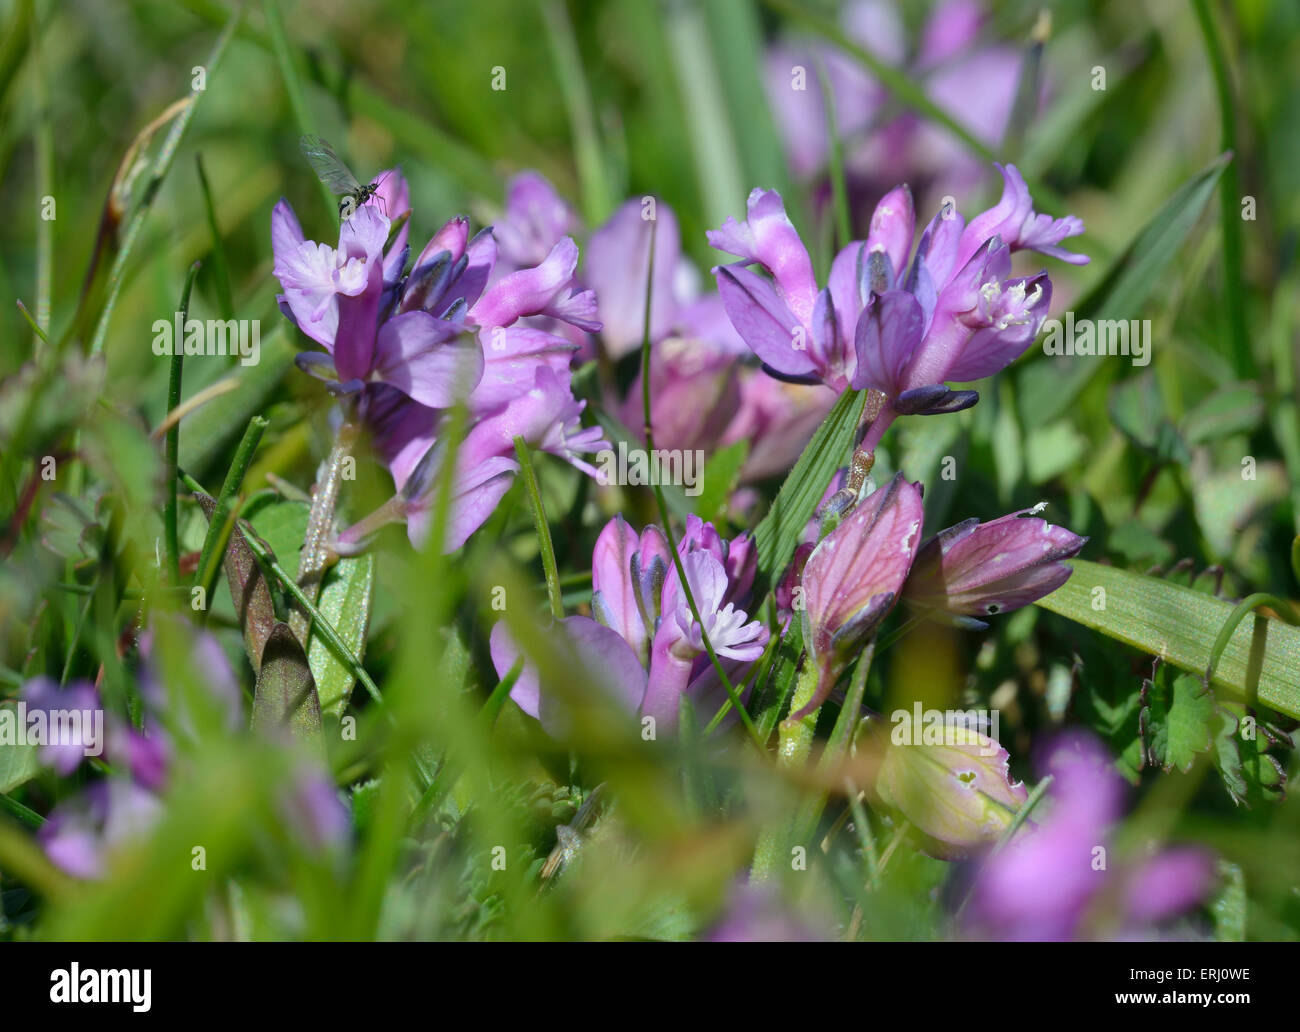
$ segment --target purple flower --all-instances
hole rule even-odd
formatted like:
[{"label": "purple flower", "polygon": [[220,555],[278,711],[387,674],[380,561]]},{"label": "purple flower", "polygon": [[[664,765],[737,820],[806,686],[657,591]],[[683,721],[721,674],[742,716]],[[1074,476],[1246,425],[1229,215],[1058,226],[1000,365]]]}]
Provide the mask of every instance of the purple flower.
[{"label": "purple flower", "polygon": [[920,488],[898,476],[857,503],[816,546],[803,568],[804,614],[804,637],[810,660],[818,665],[819,682],[816,694],[807,706],[790,717],[795,720],[817,708],[829,693],[849,658],[872,636],[900,594],[918,548],[923,516]]},{"label": "purple flower", "polygon": [[966,617],[993,615],[1017,609],[1053,592],[1069,578],[1071,570],[1062,560],[1075,556],[1088,540],[1038,518],[1025,518],[1042,510],[1043,504],[983,524],[973,518],[939,532],[920,547],[903,595],[910,603]]},{"label": "purple flower", "polygon": [[[593,620],[573,616],[561,622],[578,658],[586,668],[602,670],[605,683],[612,686],[631,711],[654,717],[658,726],[675,729],[683,693],[704,707],[721,705],[727,694],[702,645],[705,632],[732,681],[761,655],[769,637],[766,626],[750,620],[743,608],[753,583],[757,558],[747,534],[730,541],[721,538],[714,526],[692,515],[677,550],[702,622],[695,621],[661,530],[652,526],[639,535],[619,516],[608,523],[599,536],[593,554]],[[547,723],[548,696],[541,692],[536,673],[527,665],[511,697],[528,713]],[[492,633],[492,655],[499,676],[503,676],[519,655],[501,623]]]},{"label": "purple flower", "polygon": [[645,307],[651,231],[655,232],[655,250],[651,301],[650,340],[661,341],[672,328],[678,313],[676,281],[681,260],[679,230],[675,215],[667,205],[658,203],[651,209],[638,199],[626,200],[605,224],[591,234],[586,247],[585,278],[596,292],[602,324],[602,340],[609,355],[615,359],[640,349],[644,332]]},{"label": "purple flower", "polygon": [[778,897],[769,886],[740,885],[732,892],[725,911],[705,937],[709,942],[807,942],[828,941],[830,937],[807,923]]},{"label": "purple flower", "polygon": [[[922,234],[909,265],[915,219],[910,192],[902,186],[885,195],[873,215],[867,240],[849,244],[835,257],[826,289],[816,289],[810,260],[776,193],[757,189],[749,197],[747,223],[729,219],[708,237],[713,247],[740,257],[740,263],[714,268],[728,316],[743,339],[772,375],[797,382],[820,382],[834,390],[874,388],[886,394],[891,406],[874,423],[867,448],[872,449],[896,414],[947,412],[975,404],[975,392],[949,390],[944,381],[970,381],[994,374],[1027,349],[1047,313],[1052,286],[1045,272],[1031,277],[1010,278],[1010,254],[1017,249],[1034,249],[1078,261],[1056,245],[1083,229],[1076,218],[1054,220],[1035,214],[1017,169],[1009,165],[1002,169],[1006,185],[1002,202],[966,225],[955,210],[940,211]],[[753,263],[767,272],[769,280],[747,267]]]},{"label": "purple flower", "polygon": [[[457,549],[491,514],[517,471],[512,438],[521,434],[531,446],[552,452],[587,472],[595,472],[579,455],[608,446],[599,430],[581,427],[583,405],[572,396],[569,365],[577,345],[550,330],[564,324],[584,332],[599,331],[594,294],[576,285],[577,245],[555,231],[569,222],[541,177],[524,177],[512,184],[504,259],[498,264],[498,243],[489,230],[470,238],[467,218],[452,218],[436,233],[405,273],[407,249],[403,236],[384,254],[389,222],[370,205],[364,206],[342,227],[338,250],[305,239],[286,201],[277,205],[272,222],[277,275],[285,289],[282,309],[330,354],[299,355],[300,366],[338,381],[330,388],[352,405],[393,478],[397,494],[379,510],[337,536],[335,546],[341,555],[355,552],[383,522],[405,521],[413,544],[426,540],[446,447],[441,440],[446,410],[463,399],[471,419],[451,480],[450,520],[443,550]],[[389,176],[397,203],[407,203],[401,176]]]},{"label": "purple flower", "polygon": [[[645,691],[646,672],[630,647],[617,633],[584,616],[570,616],[561,621],[547,633],[559,636],[560,645],[580,666],[585,684],[610,692],[616,702],[626,707],[629,714],[636,713]],[[570,719],[563,700],[554,693],[542,691],[539,672],[532,662],[526,660],[511,691],[511,697],[524,712],[540,721],[548,733],[561,737],[568,733]],[[504,622],[498,622],[490,636],[490,652],[498,675],[504,677],[520,658],[520,651],[510,636]]]},{"label": "purple flower", "polygon": [[103,874],[108,860],[115,849],[147,833],[161,816],[162,804],[153,793],[129,779],[105,778],[93,783],[82,792],[57,805],[37,834],[38,841],[52,862],[68,873],[81,878],[96,878]]},{"label": "purple flower", "polygon": [[[391,223],[375,208],[366,204],[342,225],[338,251],[305,239],[290,206],[282,198],[272,214],[272,235],[276,275],[285,290],[284,299],[297,326],[329,351],[334,376],[343,391],[355,391],[372,382],[394,386],[420,404],[443,408],[478,382],[482,372],[482,355],[478,348],[459,345],[464,326],[420,310],[404,310],[389,316],[398,285],[392,277],[404,261],[404,248],[394,258],[385,259],[383,249]],[[323,356],[304,355],[302,364],[318,376],[324,370]]]},{"label": "purple flower", "polygon": [[89,681],[78,681],[61,688],[53,678],[39,676],[24,683],[20,699],[25,705],[27,721],[25,733],[43,738],[39,754],[41,762],[64,776],[73,772],[86,756],[100,756],[104,750],[104,715],[98,691]]},{"label": "purple flower", "polygon": [[[929,121],[908,110],[882,123],[879,116],[889,97],[887,89],[864,70],[856,57],[830,45],[779,42],[768,50],[764,82],[792,170],[801,178],[823,175],[817,201],[825,209],[830,191],[823,181],[830,145],[816,61],[821,60],[835,104],[837,132],[845,149],[845,167],[851,205],[856,213],[860,198],[874,204],[884,185],[906,179],[919,183],[942,183],[943,190],[959,197],[977,186],[985,166],[949,128]],[[861,0],[844,6],[841,22],[846,38],[907,74],[943,109],[953,114],[974,137],[994,149],[1005,135],[1021,78],[1022,55],[1018,47],[978,44],[984,10],[976,0],[948,0],[935,6],[924,25],[912,60],[897,5],[876,0]]]},{"label": "purple flower", "polygon": [[581,227],[578,217],[545,177],[533,171],[526,171],[513,177],[507,184],[505,209],[501,219],[495,223],[493,233],[497,241],[499,261],[505,271],[539,265],[561,239],[574,233]]},{"label": "purple flower", "polygon": [[[769,101],[793,171],[802,179],[825,168],[829,152],[829,137],[822,89],[817,77],[818,62],[825,68],[828,84],[835,100],[836,132],[842,138],[852,138],[867,130],[889,93],[853,56],[828,44],[780,42],[769,49],[765,62],[765,81]],[[842,22],[848,38],[890,64],[902,64],[906,51],[906,41],[898,12],[893,4],[882,2],[856,2],[845,7]]]},{"label": "purple flower", "polygon": [[310,851],[318,853],[344,845],[350,836],[351,824],[349,812],[332,780],[325,771],[305,764],[296,771],[278,799],[279,808],[295,837]]},{"label": "purple flower", "polygon": [[1048,756],[1047,769],[1056,778],[1047,796],[1052,810],[1038,826],[1021,832],[1003,851],[991,858],[977,876],[968,911],[968,931],[977,937],[1037,941],[1121,936],[1149,936],[1154,926],[1201,902],[1213,883],[1213,860],[1207,853],[1189,848],[1169,849],[1147,860],[1129,860],[1112,854],[1111,827],[1121,815],[1124,785],[1103,746],[1089,735],[1077,734],[1058,740]]}]

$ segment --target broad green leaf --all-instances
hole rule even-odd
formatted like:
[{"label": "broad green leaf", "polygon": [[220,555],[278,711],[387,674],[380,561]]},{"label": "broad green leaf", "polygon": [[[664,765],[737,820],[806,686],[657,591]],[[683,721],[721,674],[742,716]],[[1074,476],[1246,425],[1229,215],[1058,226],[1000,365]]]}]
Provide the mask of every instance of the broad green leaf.
[{"label": "broad green leaf", "polygon": [[781,488],[768,513],[755,529],[754,538],[757,552],[759,576],[769,582],[779,574],[793,554],[800,535],[819,503],[836,470],[848,463],[855,433],[866,401],[866,392],[846,390],[816,432]]},{"label": "broad green leaf", "polygon": [[[1036,604],[1160,658],[1182,670],[1203,676],[1216,637],[1234,607],[1230,604],[1156,578],[1107,567],[1084,560],[1072,560],[1072,577],[1060,588]],[[1294,717],[1300,717],[1300,630],[1256,613],[1242,622],[1227,644],[1214,674],[1212,685]]]},{"label": "broad green leaf", "polygon": [[[37,775],[40,769],[37,746],[27,744],[16,744],[0,741],[0,794],[8,793]],[[16,721],[16,711],[6,710],[11,715]]]},{"label": "broad green leaf", "polygon": [[1216,710],[1213,692],[1205,689],[1200,678],[1188,674],[1174,675],[1167,665],[1162,663],[1154,678],[1145,685],[1145,704],[1141,724],[1146,745],[1147,759],[1167,772],[1175,768],[1185,773],[1191,770],[1197,754],[1208,752],[1214,744],[1212,731]]},{"label": "broad green leaf", "polygon": [[1082,435],[1066,420],[1060,420],[1035,431],[1025,444],[1026,475],[1032,484],[1044,484],[1068,470],[1085,455],[1089,446],[1087,439]]},{"label": "broad green leaf", "polygon": [[[1076,323],[1082,320],[1126,320],[1138,318],[1146,301],[1213,196],[1217,182],[1231,156],[1224,153],[1176,191],[1138,233],[1074,310]],[[1065,413],[1094,374],[1112,359],[1077,356],[1062,356],[1031,361],[1017,375],[1017,391],[1023,426],[1038,427]]]},{"label": "broad green leaf", "polygon": [[295,501],[282,501],[263,508],[249,518],[249,522],[257,533],[273,551],[277,561],[296,581],[301,550],[304,540],[310,509],[306,503]]},{"label": "broad green leaf", "polygon": [[694,499],[695,513],[707,521],[715,521],[725,513],[727,502],[738,481],[739,476],[749,453],[749,440],[742,440],[717,451],[707,462],[703,470],[700,494]]},{"label": "broad green leaf", "polygon": [[322,745],[321,709],[311,671],[302,647],[286,623],[275,624],[266,641],[255,691],[252,714],[253,730],[271,731],[286,727],[295,739]]},{"label": "broad green leaf", "polygon": [[[363,659],[375,579],[375,558],[371,553],[357,557],[341,559],[327,576],[316,604],[320,612],[332,625],[359,660]],[[319,635],[312,633],[307,652],[312,674],[315,680],[322,712],[340,717],[346,708],[355,680],[351,670]]]}]

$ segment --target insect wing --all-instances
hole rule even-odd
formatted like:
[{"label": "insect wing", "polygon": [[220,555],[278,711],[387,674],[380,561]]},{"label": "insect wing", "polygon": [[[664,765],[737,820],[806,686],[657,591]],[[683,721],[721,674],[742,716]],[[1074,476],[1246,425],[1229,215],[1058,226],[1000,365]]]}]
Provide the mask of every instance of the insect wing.
[{"label": "insect wing", "polygon": [[363,186],[337,155],[328,143],[316,136],[304,135],[299,142],[304,155],[322,182],[335,194],[356,194]]}]

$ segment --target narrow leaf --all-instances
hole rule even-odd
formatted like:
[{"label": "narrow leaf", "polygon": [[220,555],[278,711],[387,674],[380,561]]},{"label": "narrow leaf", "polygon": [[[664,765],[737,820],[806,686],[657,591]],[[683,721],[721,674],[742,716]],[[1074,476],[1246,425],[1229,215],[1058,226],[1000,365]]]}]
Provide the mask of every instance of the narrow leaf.
[{"label": "narrow leaf", "polygon": [[841,396],[816,432],[781,488],[769,512],[756,528],[754,535],[758,558],[759,577],[771,580],[777,576],[792,556],[804,527],[811,518],[834,473],[848,462],[853,439],[866,401],[866,392],[848,390]]},{"label": "narrow leaf", "polygon": [[[1185,671],[1203,676],[1210,661],[1216,638],[1235,608],[1229,603],[1156,578],[1119,570],[1083,560],[1072,560],[1072,577],[1060,588],[1036,604],[1160,658]],[[1300,631],[1277,620],[1256,614],[1240,623],[1224,647],[1210,684],[1295,717],[1300,717]]]},{"label": "narrow leaf", "polygon": [[[1128,320],[1138,317],[1146,301],[1198,221],[1214,192],[1214,188],[1231,156],[1224,153],[1176,191],[1138,233],[1074,310],[1076,321]],[[1059,356],[1051,360],[1032,361],[1022,368],[1017,379],[1017,394],[1024,426],[1040,426],[1067,411],[1094,374],[1107,364],[1095,357]]]}]

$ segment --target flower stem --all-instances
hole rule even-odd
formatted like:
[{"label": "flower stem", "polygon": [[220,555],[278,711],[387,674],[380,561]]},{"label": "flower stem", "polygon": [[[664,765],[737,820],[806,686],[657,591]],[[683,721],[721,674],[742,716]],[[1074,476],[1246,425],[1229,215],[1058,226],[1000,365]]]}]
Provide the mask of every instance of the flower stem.
[{"label": "flower stem", "polygon": [[551,611],[555,619],[563,620],[564,613],[556,561],[549,526],[527,443],[521,436],[515,436],[513,441],[530,506],[539,544]]},{"label": "flower stem", "polygon": [[[789,855],[789,840],[795,822],[785,817],[770,822],[760,833],[751,874],[752,880],[764,880],[772,877]],[[807,760],[820,708],[797,720],[786,720],[781,723],[779,730],[778,766],[788,768],[800,766]],[[815,697],[819,680],[819,671],[815,662],[806,657],[800,671],[789,712],[798,712]]]},{"label": "flower stem", "polygon": [[[345,421],[340,428],[330,453],[320,469],[313,495],[299,563],[298,584],[310,601],[314,602],[331,559],[329,541],[343,478],[343,469],[351,454],[358,432],[356,426]],[[306,647],[312,616],[299,605],[290,615],[289,625],[295,636]]]},{"label": "flower stem", "polygon": [[[715,652],[683,567],[671,526],[670,515],[661,485],[656,478],[651,487],[657,502],[670,555],[684,596],[696,625],[700,630],[702,643],[732,705],[737,712],[751,740],[761,754],[766,752],[764,741]],[[655,450],[651,402],[650,351],[651,347],[650,330],[657,230],[657,223],[652,222],[647,263],[647,284],[645,298],[641,360],[643,415],[643,431],[647,452],[653,454]]]},{"label": "flower stem", "polygon": [[[260,416],[255,416],[250,420],[241,440],[216,501],[216,507],[211,517],[200,555],[197,584],[203,588],[205,597],[210,596],[217,577],[235,519],[233,510],[236,496],[269,421]],[[200,619],[204,620],[209,609],[206,605],[200,612]]]},{"label": "flower stem", "polygon": [[[165,480],[164,513],[164,543],[167,567],[166,575],[169,585],[180,584],[177,502],[178,487],[176,475],[179,449],[179,419],[168,428],[164,445]],[[170,414],[178,409],[182,389],[183,349],[176,347],[171,360],[166,411]],[[180,302],[180,320],[182,327],[187,319],[192,288],[201,263],[196,260],[190,268]]]}]

